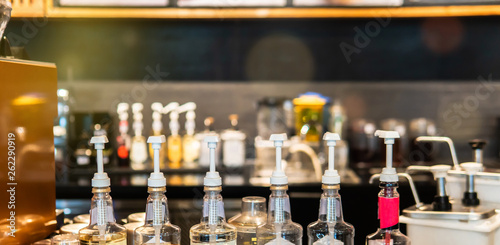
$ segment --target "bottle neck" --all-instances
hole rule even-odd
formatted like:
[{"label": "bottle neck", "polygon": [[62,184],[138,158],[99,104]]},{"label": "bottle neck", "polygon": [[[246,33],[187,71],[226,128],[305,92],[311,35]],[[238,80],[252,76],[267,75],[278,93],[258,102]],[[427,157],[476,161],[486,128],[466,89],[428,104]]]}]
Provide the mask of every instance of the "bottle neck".
[{"label": "bottle neck", "polygon": [[378,196],[378,210],[381,230],[392,230],[399,229],[399,194],[397,190],[398,186],[397,182],[381,182],[380,184],[381,190]]},{"label": "bottle neck", "polygon": [[205,188],[205,192],[203,208],[203,214],[201,222],[210,226],[213,225],[219,225],[225,222],[224,203],[221,195],[220,194],[221,190],[221,186],[214,187],[210,187],[206,186]]},{"label": "bottle neck", "polygon": [[146,217],[145,224],[155,226],[164,224],[169,222],[168,208],[167,203],[167,199],[164,193],[165,193],[166,187],[148,187],[148,191],[150,194],[147,200],[146,211]]},{"label": "bottle neck", "polygon": [[269,201],[268,222],[269,223],[281,224],[291,222],[290,202],[287,193],[288,185],[271,185],[271,193]]},{"label": "bottle neck", "polygon": [[242,200],[242,205],[241,210],[242,208],[242,212],[245,216],[254,217],[261,216],[261,215],[266,213],[265,200],[265,198],[261,197],[244,197]]},{"label": "bottle neck", "polygon": [[323,185],[323,194],[321,195],[320,204],[319,220],[327,222],[332,222],[343,221],[343,216],[341,198],[339,192],[340,187],[337,183],[337,185]]},{"label": "bottle neck", "polygon": [[110,194],[109,196],[110,191],[110,187],[95,187],[91,190],[94,194],[91,201],[90,220],[90,225],[96,224],[100,227],[109,223],[115,223],[116,221],[114,217],[114,213],[112,201]]}]

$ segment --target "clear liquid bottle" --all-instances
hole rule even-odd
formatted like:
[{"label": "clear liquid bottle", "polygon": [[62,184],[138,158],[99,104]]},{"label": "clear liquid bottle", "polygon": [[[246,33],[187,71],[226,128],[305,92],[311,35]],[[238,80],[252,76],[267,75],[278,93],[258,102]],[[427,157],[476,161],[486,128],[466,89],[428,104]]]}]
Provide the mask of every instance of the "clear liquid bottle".
[{"label": "clear liquid bottle", "polygon": [[94,195],[91,200],[90,221],[89,225],[81,229],[78,234],[81,245],[101,245],[105,244],[122,245],[127,245],[127,233],[126,228],[116,223],[114,216],[113,204],[110,194],[110,180],[107,175],[103,170],[103,156],[102,152],[104,148],[104,144],[108,142],[107,138],[104,136],[96,136],[92,138],[90,143],[94,144],[97,151],[97,172],[92,180],[92,191]]},{"label": "clear liquid bottle", "polygon": [[309,245],[354,245],[354,228],[351,224],[344,222],[342,210],[341,198],[338,192],[340,188],[339,185],[325,185],[324,183],[322,187],[323,191],[320,202],[320,206],[319,219],[315,222],[311,223],[308,227],[307,234],[308,232]]},{"label": "clear liquid bottle", "polygon": [[410,239],[399,231],[399,194],[397,190],[398,185],[397,182],[381,182],[380,184],[381,190],[378,195],[378,208],[380,224],[380,228],[374,233],[367,236],[366,241],[366,245],[410,245],[411,243]]},{"label": "clear liquid bottle", "polygon": [[165,194],[166,190],[166,180],[164,176],[160,171],[159,157],[160,155],[161,147],[166,140],[164,135],[160,136],[153,136],[149,137],[148,142],[153,150],[154,171],[150,176],[148,180],[148,191],[150,194],[147,200],[146,211],[146,217],[145,224],[139,227],[134,230],[134,244],[137,245],[149,244],[162,245],[180,245],[181,231],[179,227],[171,224],[169,220],[167,201]]},{"label": "clear liquid bottle", "polygon": [[284,140],[286,140],[286,134],[272,134],[269,140],[273,141],[276,148],[276,168],[273,172],[271,178],[271,193],[268,208],[267,223],[257,228],[257,243],[260,245],[289,245],[293,244],[298,245],[302,245],[302,238],[303,228],[298,224],[293,222],[291,218],[290,203],[289,196],[287,195],[288,185],[288,180],[281,166],[281,160],[282,156],[281,149]]},{"label": "clear liquid bottle", "polygon": [[91,210],[90,212],[91,216],[89,225],[79,231],[79,240],[82,245],[94,245],[103,244],[126,245],[126,239],[127,233],[125,227],[122,226],[116,223],[113,212],[113,206],[109,187],[95,187],[92,189],[93,195],[91,202]]},{"label": "clear liquid bottle", "polygon": [[222,190],[222,182],[218,172],[215,171],[215,149],[219,138],[215,136],[209,136],[204,139],[208,144],[210,151],[210,170],[206,175],[204,179],[204,186],[205,195],[203,199],[203,215],[200,223],[190,228],[190,244],[206,244],[229,245],[236,245],[236,228],[232,225],[228,224],[225,219],[224,206],[223,200],[220,193]]},{"label": "clear liquid bottle", "polygon": [[257,228],[258,244],[261,245],[289,245],[293,244],[298,245],[302,245],[302,236],[303,230],[301,226],[291,220],[291,215],[289,197],[286,192],[288,189],[288,185],[271,185],[271,193],[269,201],[269,210],[266,224],[262,225]]},{"label": "clear liquid bottle", "polygon": [[237,245],[257,245],[257,227],[265,223],[267,219],[266,204],[265,205],[266,199],[262,197],[252,196],[242,198],[242,212],[239,214],[229,219],[228,222],[233,225],[237,228]]},{"label": "clear liquid bottle", "polygon": [[169,168],[179,168],[181,167],[182,155],[182,139],[180,135],[177,134],[173,134],[168,137],[168,150],[167,148],[169,163],[168,162]]},{"label": "clear liquid bottle", "polygon": [[339,194],[340,184],[340,177],[337,170],[334,169],[335,151],[334,147],[335,147],[340,138],[339,134],[327,132],[323,137],[327,144],[329,152],[328,157],[328,168],[325,172],[322,178],[322,184],[323,193],[320,200],[319,218],[317,221],[310,224],[307,229],[308,237],[308,245],[354,245],[354,226],[343,221],[342,205],[341,198]]}]

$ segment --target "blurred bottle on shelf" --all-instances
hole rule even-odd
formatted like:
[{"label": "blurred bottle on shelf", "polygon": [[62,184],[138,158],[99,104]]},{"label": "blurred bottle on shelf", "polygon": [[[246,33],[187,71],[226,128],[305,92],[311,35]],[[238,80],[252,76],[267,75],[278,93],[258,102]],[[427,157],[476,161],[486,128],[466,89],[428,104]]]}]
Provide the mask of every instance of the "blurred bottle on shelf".
[{"label": "blurred bottle on shelf", "polygon": [[[159,102],[154,102],[156,103],[152,103],[151,108],[153,112],[152,115],[152,131],[151,136],[159,136],[164,135],[163,125],[162,120],[162,115],[163,105]],[[166,144],[161,144],[161,148],[159,152],[159,163],[160,169],[165,169],[166,167],[165,154],[167,153],[167,149]],[[151,143],[149,146],[149,153],[150,159],[153,159],[154,153]]]},{"label": "blurred bottle on shelf", "polygon": [[180,168],[182,159],[182,139],[179,133],[180,125],[178,121],[179,115],[177,110],[180,105],[176,102],[172,102],[163,108],[163,114],[169,114],[170,121],[169,124],[169,128],[171,133],[167,139],[167,146],[168,168]]},{"label": "blurred bottle on shelf", "polygon": [[300,136],[301,140],[313,145],[319,147],[320,138],[323,133],[323,107],[328,102],[327,98],[317,93],[308,92],[300,95],[293,100],[295,115],[295,126],[296,134]]},{"label": "blurred bottle on shelf", "polygon": [[367,169],[373,167],[376,160],[377,156],[378,139],[374,137],[374,133],[376,129],[376,125],[373,121],[366,119],[355,119],[350,122],[348,130],[348,144],[350,148],[349,155],[349,164],[351,168],[360,169]]},{"label": "blurred bottle on shelf", "polygon": [[222,152],[223,158],[223,164],[227,166],[234,167],[238,167],[242,166],[245,162],[246,156],[246,146],[245,142],[246,138],[246,134],[242,132],[238,129],[238,114],[232,114],[228,117],[231,123],[231,128],[226,130],[221,133],[221,138],[223,141],[223,148]]},{"label": "blurred bottle on shelf", "polygon": [[195,134],[196,122],[195,124],[196,113],[195,115],[196,104],[193,105],[195,106],[186,112],[186,120],[185,124],[186,134],[184,135],[182,140],[183,144],[182,146],[183,150],[183,156],[184,166],[188,168],[193,168],[197,166],[196,162],[198,161],[200,152],[200,142],[195,138]]},{"label": "blurred bottle on shelf", "polygon": [[[286,102],[286,98],[272,97],[265,97],[258,101],[257,102],[257,132],[258,136],[263,139],[269,139],[270,135],[276,133],[281,133],[285,132],[289,133],[289,127],[286,126],[290,123],[290,115],[294,114],[289,112],[293,109],[293,104],[290,104],[290,101]],[[292,122],[291,126],[292,130],[294,125]]]},{"label": "blurred bottle on shelf", "polygon": [[130,167],[130,158],[129,154],[131,145],[131,138],[128,132],[129,128],[128,117],[128,113],[129,105],[126,103],[119,103],[117,107],[117,111],[119,119],[119,134],[116,139],[117,143],[116,154],[117,156],[118,166],[123,167]]},{"label": "blurred bottle on shelf", "polygon": [[143,119],[142,111],[143,109],[143,104],[139,103],[135,103],[132,105],[133,117],[134,121],[133,126],[134,132],[134,136],[132,140],[130,152],[131,168],[135,170],[143,170],[147,168],[146,163],[148,155],[147,150],[146,138],[142,135],[143,125],[142,119]]},{"label": "blurred bottle on shelf", "polygon": [[435,149],[432,142],[417,142],[416,138],[420,136],[436,136],[436,127],[434,121],[430,119],[424,118],[415,118],[410,121],[408,135],[410,147],[408,156],[410,165],[427,165],[431,164],[432,160],[432,153]]}]

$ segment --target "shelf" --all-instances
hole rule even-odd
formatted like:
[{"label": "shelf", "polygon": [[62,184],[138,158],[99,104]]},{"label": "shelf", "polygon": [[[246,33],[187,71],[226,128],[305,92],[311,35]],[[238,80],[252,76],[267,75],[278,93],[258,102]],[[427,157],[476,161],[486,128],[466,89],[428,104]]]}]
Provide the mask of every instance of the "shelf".
[{"label": "shelf", "polygon": [[272,19],[285,18],[368,18],[381,17],[402,18],[464,16],[491,16],[500,15],[500,5],[478,5],[438,6],[383,7],[378,8],[368,7],[314,7],[310,8],[302,7],[251,8],[178,8],[174,7],[156,8],[111,8],[67,7],[63,7],[53,6],[52,0],[46,0],[43,5],[44,0],[36,0],[30,5],[19,2],[13,12],[13,18],[30,17],[39,17],[46,16],[50,18],[120,18],[147,19],[261,19],[268,18]]},{"label": "shelf", "polygon": [[464,16],[483,16],[500,15],[500,5],[489,5],[485,6],[448,6],[414,7],[376,8],[299,8],[295,7],[281,8],[72,8],[50,7],[47,10],[48,17],[55,18],[136,18],[159,19],[250,19],[273,18],[368,18],[381,17],[402,18],[425,17]]}]

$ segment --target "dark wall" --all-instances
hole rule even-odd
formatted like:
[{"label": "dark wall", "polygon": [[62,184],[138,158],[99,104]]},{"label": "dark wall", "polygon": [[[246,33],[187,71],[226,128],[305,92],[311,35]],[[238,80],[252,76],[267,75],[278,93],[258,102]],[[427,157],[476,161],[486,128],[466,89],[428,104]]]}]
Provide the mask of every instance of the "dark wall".
[{"label": "dark wall", "polygon": [[237,20],[214,19],[210,20],[144,20],[100,19],[50,19],[45,21],[34,19],[12,20],[5,32],[14,45],[25,45],[32,59],[54,62],[58,65],[60,80],[142,80],[146,74],[145,67],[158,65],[169,74],[165,80],[186,81],[200,80],[213,81],[283,80],[289,81],[378,80],[473,80],[482,74],[492,74],[496,78],[500,73],[497,68],[500,64],[500,17],[469,17],[465,18],[357,19],[315,19]]}]

